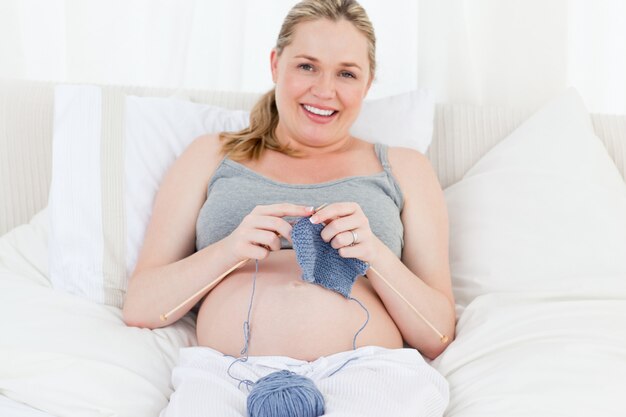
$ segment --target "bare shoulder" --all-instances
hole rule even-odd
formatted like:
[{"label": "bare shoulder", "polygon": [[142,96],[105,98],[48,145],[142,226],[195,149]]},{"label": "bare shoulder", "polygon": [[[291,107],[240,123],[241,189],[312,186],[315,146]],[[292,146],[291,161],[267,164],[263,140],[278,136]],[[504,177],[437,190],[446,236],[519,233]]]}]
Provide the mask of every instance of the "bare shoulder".
[{"label": "bare shoulder", "polygon": [[205,185],[210,179],[222,158],[221,145],[218,134],[207,134],[196,138],[187,146],[170,167],[162,183],[163,186],[166,181],[176,178],[180,181],[184,181],[191,186],[196,185]]},{"label": "bare shoulder", "polygon": [[[183,190],[190,191],[188,187],[195,187],[204,186],[210,179],[222,158],[221,151],[221,146],[218,134],[208,134],[196,138],[189,144],[172,164],[166,173],[160,185],[160,190],[174,182],[178,183],[180,192]],[[166,191],[176,191],[170,187]]]},{"label": "bare shoulder", "polygon": [[219,134],[206,134],[195,139],[184,151],[179,158],[184,158],[197,163],[198,165],[198,169],[205,169],[207,175],[211,176],[215,168],[222,158],[221,149],[221,143],[219,139]]},{"label": "bare shoulder", "polygon": [[394,176],[405,193],[419,184],[440,187],[438,179],[430,161],[424,154],[414,149],[399,147],[388,147],[388,159]]},{"label": "bare shoulder", "polygon": [[399,163],[407,163],[424,162],[428,160],[424,154],[416,150],[411,148],[402,147],[398,147],[388,146],[388,156],[390,159],[390,163],[392,159],[393,160]]}]

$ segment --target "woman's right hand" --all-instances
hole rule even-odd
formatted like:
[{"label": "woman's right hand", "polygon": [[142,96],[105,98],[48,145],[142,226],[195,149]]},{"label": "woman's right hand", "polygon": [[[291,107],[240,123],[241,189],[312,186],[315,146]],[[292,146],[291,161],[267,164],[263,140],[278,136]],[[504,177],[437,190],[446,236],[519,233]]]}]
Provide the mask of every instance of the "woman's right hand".
[{"label": "woman's right hand", "polygon": [[314,207],[308,207],[286,203],[257,206],[246,216],[235,230],[221,242],[225,245],[226,252],[231,256],[235,256],[237,260],[250,259],[263,259],[267,257],[270,251],[276,251],[281,249],[280,236],[284,237],[291,242],[292,225],[282,217],[288,216],[297,217],[311,216],[314,212]]}]

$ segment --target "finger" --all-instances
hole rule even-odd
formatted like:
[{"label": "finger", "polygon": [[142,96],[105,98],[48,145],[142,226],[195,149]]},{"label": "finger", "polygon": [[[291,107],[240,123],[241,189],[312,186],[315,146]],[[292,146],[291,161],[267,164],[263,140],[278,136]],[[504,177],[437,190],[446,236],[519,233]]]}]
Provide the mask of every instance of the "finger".
[{"label": "finger", "polygon": [[281,236],[288,237],[290,236],[293,226],[287,221],[279,217],[269,216],[260,216],[251,214],[246,217],[245,221],[248,228],[271,231]]},{"label": "finger", "polygon": [[354,239],[358,236],[358,232],[355,231],[355,235],[350,231],[345,231],[336,235],[330,242],[331,246],[336,249],[340,249],[341,248],[351,246],[359,242]]},{"label": "finger", "polygon": [[257,206],[253,209],[252,213],[260,215],[273,216],[279,217],[290,216],[308,216],[312,214],[315,208],[311,206],[308,207],[303,205],[297,205],[289,203],[278,203],[280,204],[264,205]]},{"label": "finger", "polygon": [[247,253],[246,257],[252,259],[256,259],[261,260],[266,259],[270,252],[271,251],[266,248],[261,246],[255,245],[250,245],[248,248],[246,253]]},{"label": "finger", "polygon": [[311,222],[316,224],[317,223],[328,223],[337,218],[347,216],[355,213],[359,208],[358,204],[351,202],[346,202],[342,203],[332,203],[318,211],[311,217]]},{"label": "finger", "polygon": [[329,242],[336,236],[344,232],[355,229],[359,228],[363,221],[359,216],[351,215],[350,216],[337,218],[326,225],[322,230],[320,235],[325,242]]},{"label": "finger", "polygon": [[360,251],[358,250],[356,246],[346,246],[338,249],[338,254],[343,258],[354,258],[359,259],[358,255]]},{"label": "finger", "polygon": [[248,241],[253,244],[262,246],[269,250],[275,251],[280,250],[281,246],[280,242],[280,238],[274,232],[263,230],[257,229],[249,232]]}]

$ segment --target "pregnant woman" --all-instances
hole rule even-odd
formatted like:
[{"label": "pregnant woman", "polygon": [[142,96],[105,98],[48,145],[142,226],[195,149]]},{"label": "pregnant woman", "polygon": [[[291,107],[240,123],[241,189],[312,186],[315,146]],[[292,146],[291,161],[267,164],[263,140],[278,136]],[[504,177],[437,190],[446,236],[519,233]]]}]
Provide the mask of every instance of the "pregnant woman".
[{"label": "pregnant woman", "polygon": [[[285,19],[269,61],[275,87],[261,98],[250,114],[250,126],[242,131],[198,137],[175,161],[160,186],[142,248],[129,285],[123,314],[128,325],[155,329],[173,323],[199,304],[197,319],[198,346],[183,349],[172,379],[175,391],[161,416],[246,416],[247,381],[255,381],[281,368],[311,378],[324,397],[327,416],[442,416],[448,401],[448,383],[422,359],[437,357],[454,337],[455,318],[448,259],[448,228],[446,207],[441,187],[426,157],[417,151],[366,142],[349,134],[375,75],[375,35],[364,9],[353,0],[305,0],[294,6]],[[319,237],[345,259],[357,259],[376,269],[356,278],[348,297],[302,279],[303,273],[293,247],[293,226],[300,218],[320,227]],[[196,295],[163,321],[159,317],[244,260],[250,259],[207,292]],[[444,343],[409,306],[417,307],[430,324],[450,338]]]}]

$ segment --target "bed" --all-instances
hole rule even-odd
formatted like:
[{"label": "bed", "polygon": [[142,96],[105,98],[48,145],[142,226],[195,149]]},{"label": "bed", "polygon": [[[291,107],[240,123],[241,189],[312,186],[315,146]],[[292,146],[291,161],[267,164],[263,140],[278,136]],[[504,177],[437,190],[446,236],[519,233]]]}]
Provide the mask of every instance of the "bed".
[{"label": "bed", "polygon": [[[443,354],[430,363],[449,380],[451,397],[446,417],[520,416],[624,416],[626,412],[621,397],[626,390],[626,115],[589,114],[576,90],[569,89],[537,110],[438,103],[429,107],[421,94],[371,103],[368,112],[392,111],[385,126],[363,125],[364,133],[394,130],[390,144],[419,148],[429,157],[444,189],[450,221],[450,259],[458,322],[456,338]],[[170,375],[180,348],[196,344],[193,315],[163,329],[149,330],[124,326],[121,315],[124,291],[149,216],[151,199],[166,168],[197,133],[240,126],[258,95],[241,93],[117,86],[75,85],[9,80],[0,81],[0,403],[0,415],[20,417],[156,417],[171,395]]]}]

